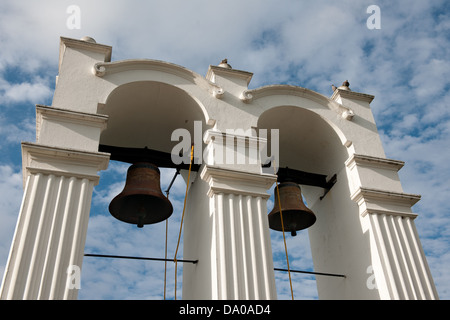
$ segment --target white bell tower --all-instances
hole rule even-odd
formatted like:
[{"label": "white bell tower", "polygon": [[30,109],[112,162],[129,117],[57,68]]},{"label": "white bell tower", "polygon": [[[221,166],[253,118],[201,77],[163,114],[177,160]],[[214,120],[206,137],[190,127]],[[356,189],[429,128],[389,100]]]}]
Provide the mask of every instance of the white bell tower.
[{"label": "white bell tower", "polygon": [[[344,274],[345,278],[317,277],[319,299],[439,299],[414,223],[416,216],[410,209],[421,197],[404,193],[398,174],[404,162],[386,158],[370,107],[373,96],[351,91],[348,82],[335,89],[331,99],[301,86],[275,85],[249,90],[252,73],[231,68],[226,62],[210,67],[205,77],[180,66],[160,61],[142,59],[110,62],[112,47],[98,44],[91,38],[80,40],[61,38],[59,70],[52,106],[36,106],[36,142],[22,142],[24,195],[0,293],[1,299],[76,299],[78,289],[68,285],[69,271],[82,265],[93,188],[99,181],[98,172],[107,168],[110,159],[121,158],[114,150],[153,150],[169,155],[177,142],[170,141],[172,132],[177,129],[187,129],[193,138],[199,162],[189,191],[184,228],[184,258],[199,262],[183,266],[183,299],[276,299],[276,287],[267,213],[268,191],[277,180],[277,175],[262,168],[263,161],[258,152],[278,144],[277,167],[322,175],[330,184],[326,187],[302,184],[303,195],[318,219],[308,230],[315,271]],[[376,286],[367,286],[368,268],[375,277]],[[229,151],[242,161],[223,161]],[[262,130],[278,130],[278,135],[260,135]]]}]

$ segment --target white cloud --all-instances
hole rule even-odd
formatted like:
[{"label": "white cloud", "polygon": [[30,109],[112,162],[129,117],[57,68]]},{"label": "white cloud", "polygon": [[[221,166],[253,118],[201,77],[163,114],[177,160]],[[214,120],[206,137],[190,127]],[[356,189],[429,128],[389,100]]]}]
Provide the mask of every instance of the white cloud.
[{"label": "white cloud", "polygon": [[44,82],[42,78],[37,78],[32,82],[25,82],[14,84],[9,83],[4,80],[0,80],[0,100],[2,104],[19,103],[29,102],[37,104],[43,103],[49,99],[53,93],[49,86]]},{"label": "white cloud", "polygon": [[450,67],[447,60],[439,59],[432,59],[426,64],[424,64],[417,67],[415,76],[411,79],[410,84],[417,89],[415,91],[417,96],[421,101],[425,102],[437,95],[441,94],[448,85],[448,80],[450,77]]},{"label": "white cloud", "polygon": [[31,119],[27,118],[21,120],[14,123],[16,121],[9,121],[8,122],[9,118],[0,114],[0,137],[4,143],[0,144],[0,149],[4,149],[4,147],[9,146],[13,144],[19,145],[21,141],[34,141],[36,136],[36,128],[35,119]]}]

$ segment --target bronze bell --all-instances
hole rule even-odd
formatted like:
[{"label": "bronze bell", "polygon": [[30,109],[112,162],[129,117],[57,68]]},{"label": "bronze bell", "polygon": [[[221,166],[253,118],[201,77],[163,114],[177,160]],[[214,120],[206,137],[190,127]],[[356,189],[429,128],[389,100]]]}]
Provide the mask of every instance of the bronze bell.
[{"label": "bronze bell", "polygon": [[134,164],[128,169],[126,181],[123,191],[112,200],[109,206],[110,213],[117,219],[128,223],[135,224],[140,228],[145,224],[152,224],[157,223],[169,218],[173,212],[173,208],[170,201],[162,194],[160,186],[160,172],[157,166],[147,162],[140,162]]},{"label": "bronze bell", "polygon": [[[280,200],[282,209],[283,223],[285,231],[290,231],[292,236],[296,236],[296,231],[308,228],[314,224],[316,220],[316,216],[304,203],[302,197],[300,186],[293,182],[283,182],[278,185],[279,190]],[[278,195],[276,187],[274,193],[275,194],[274,207],[268,216],[269,222],[269,227],[274,230],[282,231],[280,212],[279,206]]]}]

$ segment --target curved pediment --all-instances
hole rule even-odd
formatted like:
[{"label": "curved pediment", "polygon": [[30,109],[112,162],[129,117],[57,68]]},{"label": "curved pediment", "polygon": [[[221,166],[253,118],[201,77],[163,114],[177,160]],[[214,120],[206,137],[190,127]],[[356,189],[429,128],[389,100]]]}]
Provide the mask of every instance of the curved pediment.
[{"label": "curved pediment", "polygon": [[311,100],[325,106],[341,115],[344,119],[351,120],[354,114],[353,110],[338,103],[319,93],[309,89],[297,86],[289,85],[270,85],[262,87],[251,90],[244,91],[241,96],[241,100],[247,103],[256,101],[265,97],[274,96],[296,96]]},{"label": "curved pediment", "polygon": [[[193,84],[198,85],[204,89],[209,91],[215,97],[220,98],[223,94],[223,89],[219,86],[193,71],[181,66],[171,63],[158,60],[146,59],[131,59],[112,62],[99,62],[94,65],[92,71],[98,77],[106,77],[109,75],[134,71],[154,71],[184,79]],[[175,84],[168,78],[160,77],[158,80],[163,83],[165,78],[168,84]]]}]

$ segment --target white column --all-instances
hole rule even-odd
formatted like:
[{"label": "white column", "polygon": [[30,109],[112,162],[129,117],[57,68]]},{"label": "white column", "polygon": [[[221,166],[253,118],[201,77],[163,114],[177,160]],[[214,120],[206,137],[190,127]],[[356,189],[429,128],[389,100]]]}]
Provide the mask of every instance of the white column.
[{"label": "white column", "polygon": [[424,253],[418,237],[414,222],[415,215],[399,215],[390,213],[372,212],[368,211],[371,227],[371,231],[374,235],[376,243],[376,248],[380,255],[381,265],[382,270],[386,284],[387,292],[380,292],[380,297],[388,299],[411,299],[415,300],[430,299],[438,299],[438,297]]},{"label": "white column", "polygon": [[258,174],[230,170],[206,165],[200,173],[200,178],[196,180],[189,196],[190,205],[186,213],[186,218],[184,244],[184,258],[199,260],[196,265],[185,264],[183,268],[183,299],[276,299],[273,261],[268,222],[266,201],[269,197],[267,190],[274,182],[276,177],[272,175]]},{"label": "white column", "polygon": [[204,164],[190,190],[188,197],[188,205],[185,218],[184,245],[184,258],[198,260],[196,265],[184,264],[183,269],[183,299],[276,299],[276,293],[272,252],[267,214],[267,200],[270,196],[267,191],[276,181],[276,175],[262,173],[258,149],[262,151],[266,144],[266,139],[246,135],[239,131],[223,133],[209,129],[203,137],[207,146],[204,153]]},{"label": "white column", "polygon": [[396,172],[403,166],[403,162],[394,160],[358,155],[354,155],[346,162],[352,177],[350,185],[354,189],[352,198],[358,205],[362,223],[370,236],[372,265],[378,291],[381,299],[439,299],[415,226],[414,219],[418,216],[412,213],[411,207],[420,200],[420,196],[403,192]]},{"label": "white column", "polygon": [[78,292],[75,279],[70,276],[76,277],[81,269],[93,188],[98,182],[99,178],[95,172],[106,168],[109,160],[109,154],[96,153],[51,147],[28,143],[23,143],[22,147],[26,179],[24,196],[5,272],[0,294],[1,299],[76,299]]},{"label": "white column", "polygon": [[271,251],[267,252],[268,227],[266,211],[261,211],[263,199],[258,197],[219,193],[214,195],[216,206],[216,214],[214,218],[214,226],[218,235],[215,245],[219,262],[217,266],[218,282],[218,299],[271,299],[275,298],[272,291],[274,289],[273,278],[268,275],[273,272],[273,267]]}]

